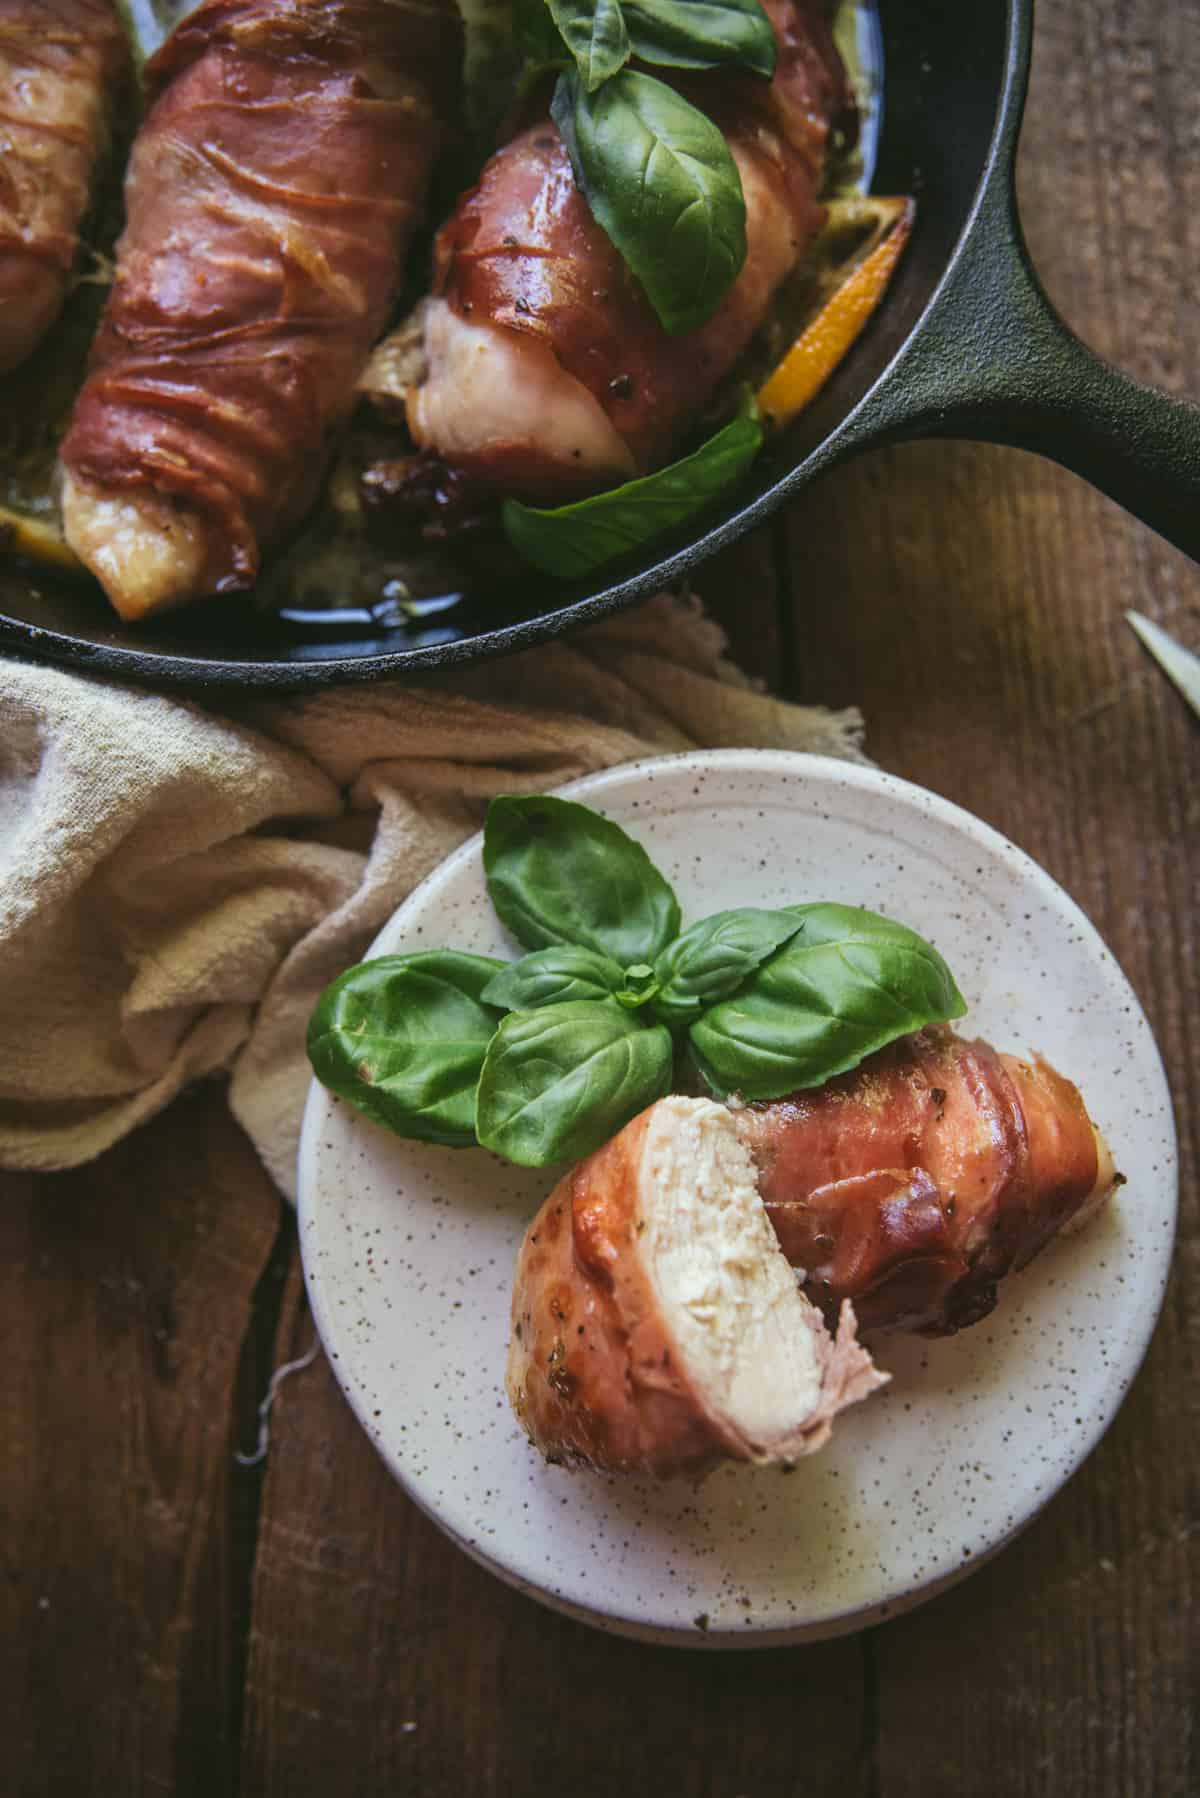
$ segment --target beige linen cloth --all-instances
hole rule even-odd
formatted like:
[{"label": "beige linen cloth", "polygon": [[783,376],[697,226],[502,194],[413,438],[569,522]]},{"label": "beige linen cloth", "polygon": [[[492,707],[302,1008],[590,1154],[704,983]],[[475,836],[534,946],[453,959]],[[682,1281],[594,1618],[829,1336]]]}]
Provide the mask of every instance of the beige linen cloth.
[{"label": "beige linen cloth", "polygon": [[0,661],[0,1166],[50,1170],[86,1162],[161,1108],[190,1080],[229,1070],[231,1106],[281,1190],[293,1196],[295,1152],[308,1075],[304,1049],[306,1019],[323,985],[363,954],[375,933],[419,880],[482,823],[488,800],[499,792],[547,790],[570,778],[628,760],[700,746],[776,746],[862,759],[858,715],[796,708],[760,693],[726,659],[723,635],[693,602],[663,596],[569,638],[500,661],[407,682],[335,689],[312,697],[228,700],[218,712],[55,669]]}]

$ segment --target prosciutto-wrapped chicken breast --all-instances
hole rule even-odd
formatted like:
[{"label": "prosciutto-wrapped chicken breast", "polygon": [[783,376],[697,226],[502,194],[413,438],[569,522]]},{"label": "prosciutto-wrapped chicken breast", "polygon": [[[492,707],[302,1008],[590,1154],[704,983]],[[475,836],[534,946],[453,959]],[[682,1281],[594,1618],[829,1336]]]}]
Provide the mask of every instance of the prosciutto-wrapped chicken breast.
[{"label": "prosciutto-wrapped chicken breast", "polygon": [[14,368],[33,350],[60,311],[78,249],[78,230],[89,201],[95,169],[106,148],[110,110],[127,58],[124,36],[107,0],[0,0],[0,374]]},{"label": "prosciutto-wrapped chicken breast", "polygon": [[407,392],[407,424],[418,447],[497,492],[541,503],[595,491],[663,463],[758,328],[777,289],[804,254],[825,216],[818,200],[831,122],[850,107],[845,73],[816,0],[764,0],[780,47],[774,80],[722,71],[678,80],[724,131],[741,178],[747,211],[748,252],[741,272],[712,319],[698,330],[674,338],[664,330],[639,285],[577,189],[566,147],[549,117],[524,130],[494,156],[438,235],[432,299],[424,312],[425,380]]},{"label": "prosciutto-wrapped chicken breast", "polygon": [[745,1108],[678,1096],[660,1100],[565,1177],[532,1222],[518,1258],[506,1387],[530,1439],[551,1459],[616,1472],[702,1472],[722,1457],[760,1463],[789,1462],[823,1445],[836,1414],[885,1382],[856,1338],[856,1330],[908,1329],[943,1335],[980,1320],[995,1304],[997,1281],[1025,1264],[1057,1233],[1079,1227],[1121,1181],[1074,1085],[1041,1060],[1023,1061],[935,1026],[894,1044],[820,1090]]},{"label": "prosciutto-wrapped chicken breast", "polygon": [[117,277],[63,451],[65,530],[72,548],[97,575],[123,618],[134,619],[203,595],[251,586],[262,550],[296,523],[311,503],[327,464],[331,430],[349,407],[359,373],[387,317],[457,75],[461,31],[453,0],[208,0],[183,22],[146,68],[153,104],[135,144],[126,186],[127,227],[118,247]]},{"label": "prosciutto-wrapped chicken breast", "polygon": [[774,1237],[755,1186],[754,1167],[729,1109],[707,1100],[673,1096],[658,1102],[565,1177],[533,1221],[520,1251],[513,1302],[513,1327],[506,1382],[511,1401],[532,1442],[550,1459],[612,1472],[701,1473],[723,1458],[760,1463],[788,1463],[823,1446],[836,1414],[885,1382],[856,1340],[853,1310],[844,1306],[835,1338],[802,1292]]},{"label": "prosciutto-wrapped chicken breast", "polygon": [[998,1281],[1026,1265],[1055,1234],[1078,1225],[1106,1198],[1120,1178],[1075,1086],[1043,1061],[1003,1056],[982,1041],[967,1042],[945,1027],[932,1027],[896,1043],[816,1092],[745,1108],[736,1114],[739,1134],[754,1155],[761,1198],[789,1262],[804,1273],[806,1292],[830,1319],[850,1300],[863,1330],[901,1329],[946,1335],[981,1319],[995,1306]]}]

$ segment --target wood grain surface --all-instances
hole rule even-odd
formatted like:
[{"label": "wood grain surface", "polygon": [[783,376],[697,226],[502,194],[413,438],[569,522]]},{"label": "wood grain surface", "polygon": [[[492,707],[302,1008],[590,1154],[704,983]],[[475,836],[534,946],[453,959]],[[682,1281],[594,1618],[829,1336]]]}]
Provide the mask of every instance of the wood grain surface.
[{"label": "wood grain surface", "polygon": [[[867,1798],[1190,1798],[1200,1790],[1196,1614],[1200,1599],[1200,1254],[1197,1231],[1200,729],[1122,622],[1132,605],[1200,650],[1200,571],[1064,471],[1018,452],[943,443],[878,452],[807,492],[772,532],[709,569],[702,586],[745,665],[791,697],[862,706],[877,761],[968,806],[1024,846],[1084,906],[1130,975],[1156,1029],[1176,1101],[1185,1182],[1177,1261],[1159,1332],[1120,1418],[1083,1470],[1000,1559],[912,1616],[819,1649],[695,1656],[623,1643],[546,1613],[461,1556],[394,1487],[320,1361],[280,1389],[266,1467],[237,1467],[269,1369],[311,1341],[291,1223],[210,1084],[88,1169],[42,1180],[5,1177],[0,1208],[3,1381],[0,1789],[24,1795],[142,1794],[498,1795]],[[1200,0],[1041,0],[1020,183],[1028,239],[1052,296],[1081,335],[1135,374],[1200,398]]]}]

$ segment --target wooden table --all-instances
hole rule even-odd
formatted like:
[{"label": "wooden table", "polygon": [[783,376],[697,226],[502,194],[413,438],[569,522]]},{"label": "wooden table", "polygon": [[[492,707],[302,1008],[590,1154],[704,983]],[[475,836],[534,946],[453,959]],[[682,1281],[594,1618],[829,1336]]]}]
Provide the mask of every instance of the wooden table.
[{"label": "wooden table", "polygon": [[[449,1545],[393,1486],[320,1362],[281,1390],[266,1470],[235,1467],[271,1368],[309,1343],[293,1224],[209,1084],[93,1166],[52,1178],[3,1181],[0,1315],[4,1336],[2,1789],[23,1794],[421,1794],[671,1795],[858,1794],[865,1798],[1196,1794],[1200,1753],[1194,1734],[1200,1394],[1196,1157],[1200,735],[1195,721],[1128,632],[1121,609],[1134,605],[1200,648],[1200,572],[1071,476],[1019,453],[946,444],[880,453],[832,477],[704,584],[743,661],[791,697],[863,706],[879,762],[970,807],[1025,847],[1077,898],[1116,951],[1155,1024],[1177,1101],[1186,1183],[1176,1271],[1150,1356],[1116,1424],[1084,1469],[1022,1538],[966,1584],[889,1626],[815,1649],[697,1656],[621,1643],[551,1615],[492,1580]],[[1139,376],[1200,396],[1200,0],[1043,0],[1021,182],[1029,237],[1052,294],[1089,341]]]}]

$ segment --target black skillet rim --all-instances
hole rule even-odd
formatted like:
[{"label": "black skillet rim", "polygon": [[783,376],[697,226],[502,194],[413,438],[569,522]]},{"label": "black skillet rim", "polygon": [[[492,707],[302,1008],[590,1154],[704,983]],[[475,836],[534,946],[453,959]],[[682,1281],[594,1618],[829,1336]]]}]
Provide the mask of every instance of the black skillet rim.
[{"label": "black skillet rim", "polygon": [[1009,179],[1026,94],[1032,11],[1031,0],[1007,0],[1005,64],[991,140],[972,202],[947,264],[913,325],[891,359],[836,427],[813,449],[769,487],[689,543],[595,594],[534,617],[449,642],[329,659],[232,661],[93,642],[9,618],[0,618],[0,652],[160,688],[241,688],[297,693],[340,684],[370,682],[467,664],[517,652],[584,626],[685,579],[695,568],[769,518],[787,499],[853,449],[868,447],[874,433],[861,427],[883,393],[904,377],[902,364],[970,248],[976,221],[994,182]]}]

